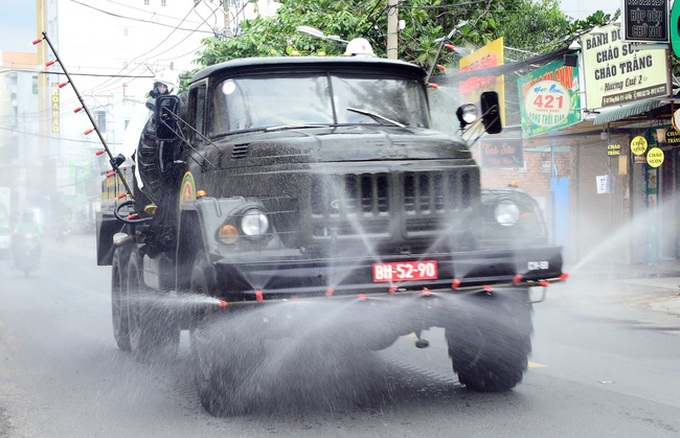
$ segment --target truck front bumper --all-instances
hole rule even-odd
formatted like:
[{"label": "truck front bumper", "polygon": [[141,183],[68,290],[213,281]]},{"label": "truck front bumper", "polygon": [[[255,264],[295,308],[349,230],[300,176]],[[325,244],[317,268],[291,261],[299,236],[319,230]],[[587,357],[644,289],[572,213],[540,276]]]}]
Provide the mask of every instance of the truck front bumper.
[{"label": "truck front bumper", "polygon": [[[240,256],[236,258],[226,257],[214,261],[217,296],[226,300],[252,302],[285,299],[355,295],[366,296],[375,294],[454,293],[487,290],[500,287],[520,287],[543,286],[567,278],[562,271],[561,248],[553,245],[519,250],[481,251],[458,253],[440,253],[423,256],[403,255],[375,258],[331,258],[325,259],[298,257],[287,257],[279,259]],[[374,280],[374,264],[379,263],[413,263],[421,260],[436,261],[436,278],[426,279],[379,281]]]}]

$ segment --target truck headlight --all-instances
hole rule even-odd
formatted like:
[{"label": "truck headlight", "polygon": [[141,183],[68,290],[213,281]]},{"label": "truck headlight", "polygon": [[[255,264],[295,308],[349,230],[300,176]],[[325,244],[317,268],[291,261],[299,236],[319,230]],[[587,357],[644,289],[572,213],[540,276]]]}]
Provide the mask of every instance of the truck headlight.
[{"label": "truck headlight", "polygon": [[518,206],[512,200],[508,199],[503,199],[496,205],[494,211],[494,215],[495,219],[499,225],[504,226],[511,226],[516,224],[520,217],[520,210]]},{"label": "truck headlight", "polygon": [[479,115],[477,108],[474,104],[465,104],[460,106],[457,110],[456,115],[459,120],[461,128],[463,128],[478,119]]},{"label": "truck headlight", "polygon": [[252,238],[261,238],[269,231],[269,221],[266,215],[258,208],[250,208],[243,213],[240,225],[242,231],[245,236]]}]

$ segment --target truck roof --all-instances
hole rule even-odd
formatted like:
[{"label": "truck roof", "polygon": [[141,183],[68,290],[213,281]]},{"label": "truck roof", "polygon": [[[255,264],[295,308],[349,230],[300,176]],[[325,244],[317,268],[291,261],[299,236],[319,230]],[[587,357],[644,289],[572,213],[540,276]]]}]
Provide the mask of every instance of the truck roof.
[{"label": "truck roof", "polygon": [[380,71],[412,76],[423,79],[427,74],[422,68],[416,65],[402,61],[370,57],[350,56],[316,57],[308,56],[306,57],[266,57],[235,59],[209,66],[197,72],[191,80],[192,83],[211,76],[221,76],[225,74],[238,74],[251,72],[272,71],[296,71],[307,68],[316,70],[321,69],[353,71],[379,70]]}]

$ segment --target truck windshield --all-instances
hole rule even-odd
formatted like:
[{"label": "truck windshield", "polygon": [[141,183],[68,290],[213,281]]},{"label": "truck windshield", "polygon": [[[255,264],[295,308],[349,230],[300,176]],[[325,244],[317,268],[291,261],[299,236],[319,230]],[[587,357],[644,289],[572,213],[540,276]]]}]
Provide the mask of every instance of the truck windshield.
[{"label": "truck windshield", "polygon": [[272,77],[264,75],[227,79],[218,84],[213,94],[209,130],[209,136],[217,136],[239,131],[285,126],[312,125],[377,124],[392,125],[389,121],[412,127],[429,127],[429,121],[425,93],[418,81],[404,78],[366,77],[366,76],[316,74]]}]

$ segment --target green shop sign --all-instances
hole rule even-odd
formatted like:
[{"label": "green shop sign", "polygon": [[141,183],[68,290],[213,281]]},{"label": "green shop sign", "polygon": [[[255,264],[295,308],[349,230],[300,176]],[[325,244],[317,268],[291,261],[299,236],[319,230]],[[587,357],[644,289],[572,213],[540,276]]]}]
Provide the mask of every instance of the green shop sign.
[{"label": "green shop sign", "polygon": [[565,66],[562,60],[556,60],[518,79],[519,99],[522,130],[524,137],[529,137],[566,127],[582,120],[577,67]]}]

